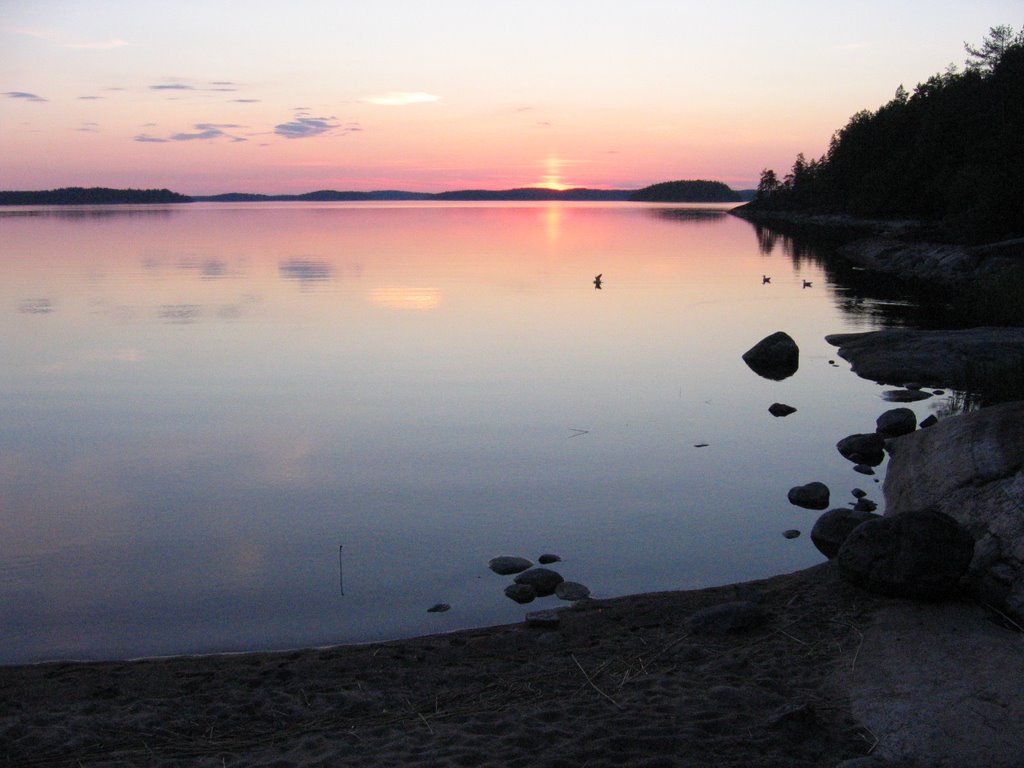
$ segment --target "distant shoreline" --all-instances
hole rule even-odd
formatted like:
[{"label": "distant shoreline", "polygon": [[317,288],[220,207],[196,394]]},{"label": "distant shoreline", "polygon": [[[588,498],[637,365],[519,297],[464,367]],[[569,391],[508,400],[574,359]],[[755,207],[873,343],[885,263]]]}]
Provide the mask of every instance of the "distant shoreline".
[{"label": "distant shoreline", "polygon": [[123,189],[74,187],[36,191],[0,191],[0,205],[10,206],[29,205],[178,204],[196,202],[293,202],[406,201],[568,201],[601,202],[635,201],[646,202],[742,202],[752,191],[737,192],[717,182],[669,182],[668,185],[688,185],[674,190],[676,194],[662,195],[663,199],[652,199],[651,190],[656,195],[665,183],[641,189],[600,189],[576,188],[561,190],[533,187],[498,190],[468,189],[432,193],[401,190],[351,191],[323,190],[299,194],[269,194],[234,192],[211,195],[184,195],[165,189]]}]

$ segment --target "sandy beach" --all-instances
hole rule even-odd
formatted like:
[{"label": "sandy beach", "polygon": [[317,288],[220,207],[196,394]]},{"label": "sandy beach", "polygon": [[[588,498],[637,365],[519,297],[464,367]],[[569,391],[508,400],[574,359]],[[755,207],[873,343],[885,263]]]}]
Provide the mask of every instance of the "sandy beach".
[{"label": "sandy beach", "polygon": [[[375,766],[597,766],[604,765],[827,766],[871,753],[877,738],[857,722],[839,685],[842,671],[855,667],[870,616],[889,602],[840,583],[829,563],[796,573],[741,585],[593,601],[562,610],[557,628],[536,628],[523,623],[378,644],[285,652],[96,663],[56,663],[0,668],[0,758],[6,765]],[[736,600],[756,601],[764,617],[759,626],[732,632],[700,632],[689,619],[702,608]]]}]

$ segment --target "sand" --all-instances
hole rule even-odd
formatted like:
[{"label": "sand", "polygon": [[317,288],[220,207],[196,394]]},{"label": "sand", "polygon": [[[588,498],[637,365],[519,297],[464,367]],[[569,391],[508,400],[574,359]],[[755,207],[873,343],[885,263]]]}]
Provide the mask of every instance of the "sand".
[{"label": "sand", "polygon": [[[826,766],[909,744],[928,760],[928,749],[913,741],[914,723],[871,705],[894,700],[892,667],[914,662],[899,650],[867,659],[865,647],[887,647],[882,630],[914,638],[914,620],[899,622],[914,606],[862,592],[839,581],[831,563],[795,573],[741,585],[593,601],[561,611],[557,628],[535,628],[523,623],[385,643],[284,652],[99,663],[56,663],[0,668],[0,765],[44,766],[562,766]],[[700,634],[691,628],[689,617],[702,608],[739,599],[755,599],[766,619],[759,626],[727,634]],[[997,640],[1024,649],[1020,635],[997,627]],[[901,712],[915,707],[913,691],[903,690]],[[928,662],[947,667],[956,662],[940,656]],[[917,655],[927,640],[906,645]],[[1020,702],[1015,681],[1006,695]],[[973,733],[969,716],[961,725]]]}]

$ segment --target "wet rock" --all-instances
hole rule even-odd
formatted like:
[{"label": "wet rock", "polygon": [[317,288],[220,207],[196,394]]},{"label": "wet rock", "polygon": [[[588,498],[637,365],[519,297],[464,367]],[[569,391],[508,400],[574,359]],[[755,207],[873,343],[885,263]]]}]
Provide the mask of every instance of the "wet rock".
[{"label": "wet rock", "polygon": [[892,438],[915,431],[917,427],[917,418],[913,410],[904,407],[891,409],[880,415],[876,421],[876,432],[884,438]]},{"label": "wet rock", "polygon": [[861,474],[868,475],[873,475],[876,473],[872,467],[865,464],[858,464],[853,467],[853,470]]},{"label": "wet rock", "polygon": [[885,595],[928,600],[942,599],[952,594],[970,565],[974,550],[974,538],[952,518],[933,509],[905,512],[863,522],[848,535],[837,554],[840,576],[848,582],[872,592]]},{"label": "wet rock", "polygon": [[938,423],[938,419],[933,413],[924,419],[920,422],[919,427],[923,429],[933,426]]},{"label": "wet rock", "polygon": [[851,492],[855,498],[860,499],[866,497],[867,493],[863,490],[859,488],[854,488]]},{"label": "wet rock", "polygon": [[507,556],[501,556],[493,558],[489,562],[489,568],[494,572],[500,575],[509,575],[519,573],[530,568],[534,564],[529,560],[521,557]]},{"label": "wet rock", "polygon": [[755,602],[741,600],[716,605],[696,611],[689,619],[689,629],[695,634],[711,634],[715,635],[730,634],[744,631],[757,627],[765,621],[765,614]]},{"label": "wet rock", "polygon": [[544,596],[552,594],[558,585],[564,581],[563,577],[558,573],[547,568],[535,567],[518,574],[514,579],[515,583],[530,585],[535,589],[538,596]]},{"label": "wet rock", "polygon": [[561,557],[559,555],[550,553],[545,553],[538,558],[538,562],[543,565],[545,564],[549,564],[561,561]]},{"label": "wet rock", "polygon": [[828,507],[830,495],[830,491],[826,485],[820,482],[812,482],[807,484],[791,488],[788,493],[788,500],[794,505],[809,509],[824,509]]},{"label": "wet rock", "polygon": [[835,447],[843,457],[859,465],[864,465],[872,467],[877,466],[884,460],[884,454],[885,442],[883,437],[876,433],[849,435],[838,442]]},{"label": "wet rock", "polygon": [[555,595],[560,599],[568,601],[577,601],[589,597],[590,593],[590,589],[584,585],[576,582],[563,581],[556,586],[555,591]]},{"label": "wet rock", "polygon": [[855,511],[874,512],[877,508],[877,503],[865,497],[863,497],[858,499],[853,508]]},{"label": "wet rock", "polygon": [[801,535],[799,530],[793,529],[789,529],[783,532],[783,536],[788,539],[793,539],[797,538]]},{"label": "wet rock", "polygon": [[778,403],[773,403],[768,409],[770,414],[776,417],[784,417],[796,412],[797,409],[786,404]]},{"label": "wet rock", "polygon": [[434,613],[447,612],[452,607],[448,604],[444,603],[438,603],[427,609],[427,612]]},{"label": "wet rock", "polygon": [[827,511],[820,516],[813,527],[810,535],[813,544],[827,559],[833,559],[838,553],[843,543],[852,531],[863,523],[879,517],[879,515],[855,509],[838,508]]},{"label": "wet rock", "polygon": [[919,390],[897,389],[899,390],[887,390],[881,393],[882,399],[891,402],[914,402],[932,398],[932,393],[926,392]]},{"label": "wet rock", "polygon": [[779,331],[763,339],[742,355],[742,359],[754,372],[763,377],[774,380],[782,380],[791,376],[799,369],[799,349],[794,340],[785,332]]},{"label": "wet rock", "polygon": [[522,604],[530,603],[537,597],[537,593],[533,586],[526,584],[511,584],[504,589],[504,594],[515,602]]}]

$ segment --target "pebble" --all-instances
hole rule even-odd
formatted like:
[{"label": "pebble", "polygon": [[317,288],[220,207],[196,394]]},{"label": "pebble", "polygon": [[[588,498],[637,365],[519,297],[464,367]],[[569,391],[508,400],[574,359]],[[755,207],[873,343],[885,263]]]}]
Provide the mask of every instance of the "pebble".
[{"label": "pebble", "polygon": [[504,556],[501,556],[490,559],[489,563],[489,568],[494,572],[500,575],[509,575],[519,573],[528,569],[534,564],[530,561],[522,557]]},{"label": "pebble", "polygon": [[427,612],[434,613],[446,612],[446,611],[450,610],[451,606],[445,603],[438,603],[427,609]]},{"label": "pebble", "polygon": [[790,529],[783,532],[783,536],[788,539],[794,539],[800,536],[800,531],[795,529]]},{"label": "pebble", "polygon": [[550,553],[544,553],[538,559],[539,564],[549,564],[561,561],[561,557],[559,555]]}]

